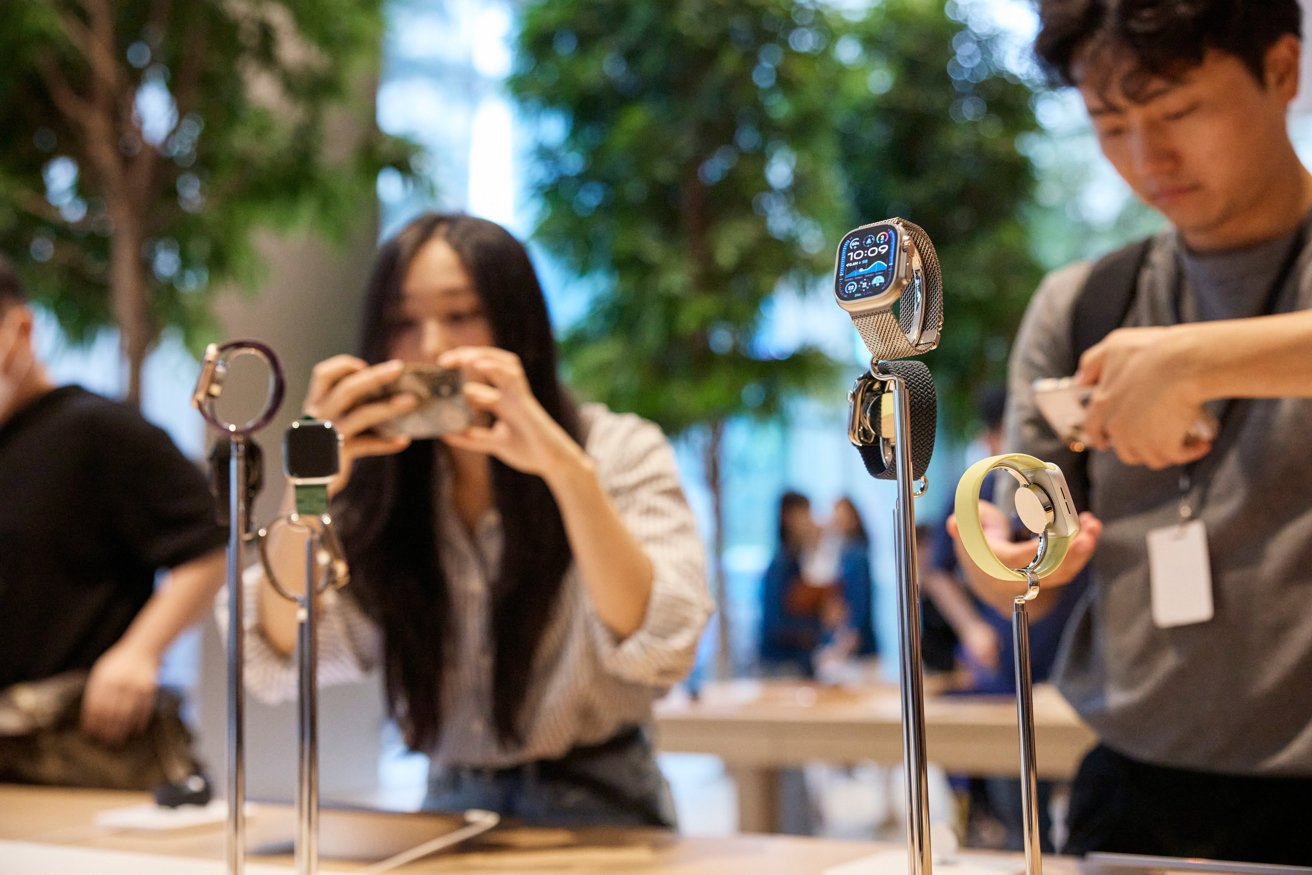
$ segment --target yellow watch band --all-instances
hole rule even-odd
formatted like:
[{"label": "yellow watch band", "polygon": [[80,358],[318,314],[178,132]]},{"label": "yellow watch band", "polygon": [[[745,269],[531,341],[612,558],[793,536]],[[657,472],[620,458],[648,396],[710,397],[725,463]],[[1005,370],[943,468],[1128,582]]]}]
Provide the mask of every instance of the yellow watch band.
[{"label": "yellow watch band", "polygon": [[[1002,580],[1028,580],[1026,570],[1010,568],[997,558],[990,547],[984,534],[979,511],[979,495],[985,477],[995,469],[1006,468],[1024,476],[1027,471],[1044,470],[1060,471],[1056,466],[1026,454],[1014,453],[985,458],[969,467],[959,481],[955,496],[955,515],[962,545],[973,562],[989,576]],[[1046,550],[1034,573],[1040,579],[1060,566],[1077,531],[1063,536],[1055,535],[1050,529],[1046,533]]]}]

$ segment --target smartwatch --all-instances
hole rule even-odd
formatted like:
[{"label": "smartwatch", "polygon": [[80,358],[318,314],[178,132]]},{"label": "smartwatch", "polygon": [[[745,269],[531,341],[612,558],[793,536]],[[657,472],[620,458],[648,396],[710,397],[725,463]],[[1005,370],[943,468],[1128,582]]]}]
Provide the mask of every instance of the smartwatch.
[{"label": "smartwatch", "polygon": [[896,480],[896,456],[893,381],[880,377],[899,376],[905,381],[910,408],[912,479],[923,478],[931,460],[935,444],[937,421],[937,404],[935,384],[929,370],[922,362],[912,360],[876,361],[870,370],[858,377],[849,393],[849,440],[858,449],[868,473],[876,479]]},{"label": "smartwatch", "polygon": [[[1029,455],[1016,453],[988,457],[970,466],[959,481],[955,496],[955,514],[963,548],[978,567],[993,578],[1026,581],[1048,575],[1062,563],[1072,541],[1080,530],[1079,518],[1064,475],[1057,466]],[[988,544],[983,531],[979,511],[980,490],[986,476],[994,470],[1006,470],[1019,484],[1015,497],[1016,511],[1023,525],[1040,538],[1038,552],[1028,567],[1018,569],[1010,568],[997,558]]]},{"label": "smartwatch", "polygon": [[341,437],[330,422],[306,416],[292,423],[284,436],[284,469],[294,489],[296,514],[303,516],[322,516],[328,513],[328,485],[339,472]]},{"label": "smartwatch", "polygon": [[835,271],[835,297],[839,306],[849,314],[872,358],[876,360],[900,359],[928,352],[937,347],[943,322],[943,297],[941,273],[935,250],[928,236],[919,226],[900,218],[893,218],[880,222],[861,226],[846,234],[838,247]]},{"label": "smartwatch", "polygon": [[[260,342],[251,340],[240,340],[219,344],[209,344],[202,359],[200,372],[190,401],[204,419],[220,431],[239,436],[248,435],[262,428],[270,422],[280,406],[285,392],[285,381],[280,362],[271,348]],[[215,409],[215,403],[221,395],[231,360],[242,355],[253,355],[264,361],[269,370],[269,386],[264,405],[257,414],[245,423],[234,423],[221,420]]]}]

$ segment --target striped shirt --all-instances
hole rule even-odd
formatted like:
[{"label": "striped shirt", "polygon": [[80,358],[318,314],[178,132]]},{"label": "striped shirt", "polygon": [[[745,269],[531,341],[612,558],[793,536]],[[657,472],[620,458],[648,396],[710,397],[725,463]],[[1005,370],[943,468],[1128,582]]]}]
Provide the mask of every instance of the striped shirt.
[{"label": "striped shirt", "polygon": [[[679,481],[673,451],[657,426],[636,416],[616,414],[597,404],[583,405],[581,415],[587,434],[586,449],[616,510],[652,562],[654,577],[647,611],[639,629],[620,641],[597,617],[575,565],[567,569],[553,614],[543,633],[531,670],[523,745],[509,750],[500,744],[492,720],[492,666],[494,643],[478,631],[488,627],[491,583],[496,577],[503,544],[498,512],[490,509],[471,536],[450,504],[443,501],[436,521],[452,606],[451,653],[441,692],[444,723],[436,749],[430,752],[434,766],[500,767],[561,756],[573,747],[600,743],[627,726],[650,723],[652,702],[691,670],[700,634],[713,610],[706,579],[705,552]],[[382,633],[350,597],[348,589],[324,595],[320,624],[319,675],[321,684],[359,681],[382,660]],[[259,629],[257,592],[263,578],[258,564],[246,573],[246,686],[255,697],[272,703],[294,697],[297,687],[297,663],[274,650]]]}]

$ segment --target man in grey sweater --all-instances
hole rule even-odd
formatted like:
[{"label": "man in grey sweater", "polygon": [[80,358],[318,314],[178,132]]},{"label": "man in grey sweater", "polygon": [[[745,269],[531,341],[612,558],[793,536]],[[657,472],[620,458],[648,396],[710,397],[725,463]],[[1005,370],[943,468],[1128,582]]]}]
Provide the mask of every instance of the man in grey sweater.
[{"label": "man in grey sweater", "polygon": [[[1073,265],[1048,276],[1031,303],[1012,352],[1006,450],[1027,452],[1060,465],[1087,503],[1082,532],[1061,568],[1044,584],[1051,589],[1089,570],[1093,578],[1066,631],[1053,679],[1102,741],[1084,760],[1073,787],[1066,852],[1108,851],[1312,864],[1312,570],[1312,466],[1304,456],[1312,431],[1312,258],[1312,179],[1291,144],[1285,116],[1300,81],[1301,15],[1297,0],[1040,0],[1039,57],[1061,82],[1078,87],[1105,155],[1136,195],[1163,214],[1171,226],[1148,244],[1115,329],[1084,350],[1076,340],[1090,264]],[[1073,375],[1093,390],[1086,422],[1089,452],[1073,452],[1047,427],[1034,404],[1033,380]],[[991,546],[1013,568],[1028,563],[1034,543],[1008,544],[1003,514],[987,508]],[[981,595],[1006,608],[1016,591],[971,567],[971,583]],[[1218,423],[1213,437],[1199,437],[1193,426],[1201,419]]]}]

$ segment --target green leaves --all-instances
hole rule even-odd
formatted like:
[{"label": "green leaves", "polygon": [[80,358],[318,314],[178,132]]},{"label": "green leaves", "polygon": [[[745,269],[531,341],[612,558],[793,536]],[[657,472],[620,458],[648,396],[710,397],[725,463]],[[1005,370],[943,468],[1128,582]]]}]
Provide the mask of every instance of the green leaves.
[{"label": "green leaves", "polygon": [[938,247],[950,304],[944,346],[931,360],[956,427],[964,429],[975,387],[1000,375],[1007,341],[1038,275],[1019,222],[1033,185],[1030,163],[1015,150],[1015,137],[1034,128],[1029,90],[1002,66],[995,39],[950,19],[938,3],[886,0],[847,17],[814,0],[680,0],[616,4],[602,0],[536,0],[523,5],[512,94],[551,133],[538,141],[533,192],[544,204],[536,238],[576,272],[605,279],[591,311],[565,338],[572,379],[586,393],[653,418],[673,432],[739,415],[772,415],[790,393],[819,389],[837,394],[850,376],[814,349],[775,359],[755,344],[764,305],[779,288],[808,288],[828,282],[836,239],[854,225],[900,214],[926,227]]},{"label": "green leaves", "polygon": [[[411,151],[374,131],[368,97],[357,85],[376,63],[383,0],[238,0],[222,3],[162,3],[144,0],[91,4],[61,0],[9,0],[0,34],[0,127],[17,134],[0,153],[0,249],[20,262],[37,298],[51,307],[74,339],[112,322],[110,254],[113,238],[129,230],[143,241],[135,263],[147,295],[151,325],[118,327],[155,335],[166,326],[178,326],[195,347],[212,327],[208,291],[223,280],[251,283],[259,276],[251,235],[257,227],[309,227],[343,234],[371,195],[377,171],[385,165],[407,167]],[[332,141],[324,119],[331,106],[356,115],[361,133],[357,150]],[[53,167],[73,167],[76,181],[57,193],[49,184]]]},{"label": "green leaves", "polygon": [[[759,355],[753,345],[763,303],[782,282],[804,282],[827,271],[831,255],[823,240],[837,232],[832,206],[840,198],[819,73],[827,63],[820,50],[832,37],[815,3],[707,0],[616,5],[599,0],[528,3],[522,10],[518,65],[510,90],[530,112],[567,121],[559,137],[540,145],[534,191],[545,205],[536,237],[578,273],[602,273],[612,284],[564,341],[572,378],[584,392],[655,419],[672,432],[737,414],[770,415],[787,395],[832,369],[826,358],[810,351],[782,361]],[[811,37],[789,39],[804,28]]]}]

